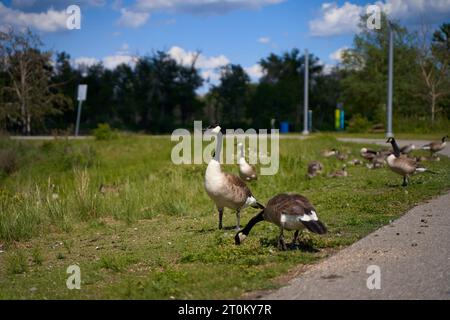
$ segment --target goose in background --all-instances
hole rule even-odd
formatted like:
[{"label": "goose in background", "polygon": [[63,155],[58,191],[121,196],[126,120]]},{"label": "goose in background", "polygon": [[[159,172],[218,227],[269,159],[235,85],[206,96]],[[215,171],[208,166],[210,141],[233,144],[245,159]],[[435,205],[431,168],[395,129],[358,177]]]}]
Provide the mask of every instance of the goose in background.
[{"label": "goose in background", "polygon": [[254,226],[261,221],[268,221],[280,227],[280,234],[278,240],[278,248],[281,250],[288,250],[284,238],[284,230],[295,231],[293,242],[294,246],[298,240],[299,232],[305,228],[311,232],[318,234],[325,234],[327,230],[326,226],[319,220],[316,211],[307,198],[298,194],[280,194],[271,199],[268,203],[265,209],[253,218],[249,222],[244,229],[238,232],[235,237],[235,241],[236,245],[241,245],[245,240]]},{"label": "goose in background", "polygon": [[377,156],[378,152],[378,151],[371,149],[366,148],[362,148],[360,151],[360,156],[366,160],[371,161]]},{"label": "goose in background", "polygon": [[416,159],[405,157],[407,156],[402,156],[399,148],[395,139],[396,138],[389,138],[386,143],[391,143],[392,147],[393,147],[394,153],[388,156],[386,160],[388,165],[392,171],[402,176],[403,176],[403,182],[402,186],[406,187],[409,182],[409,177],[416,172],[420,173],[424,172],[435,173],[423,167],[418,167]]},{"label": "goose in background", "polygon": [[257,180],[257,175],[255,167],[247,163],[246,159],[245,158],[244,147],[242,143],[238,143],[239,157],[239,161],[238,159],[239,167],[239,172],[240,178],[244,180],[245,181],[250,181]]},{"label": "goose in background", "polygon": [[340,151],[336,151],[336,155],[335,155],[338,160],[343,161],[347,160],[348,158],[348,154],[341,153]]},{"label": "goose in background", "polygon": [[361,165],[364,163],[360,160],[358,159],[354,159],[352,160],[351,160],[347,163],[350,165],[356,166]]},{"label": "goose in background", "polygon": [[321,174],[324,168],[323,164],[318,161],[313,161],[309,163],[308,167],[308,171],[307,176],[310,178],[312,178],[319,174]]},{"label": "goose in background", "polygon": [[[372,160],[371,163],[366,165],[368,169],[378,169],[383,168],[386,163],[386,157],[383,153],[379,152]],[[388,153],[391,154],[391,152]]]},{"label": "goose in background", "polygon": [[226,173],[222,171],[220,162],[223,139],[222,141],[221,127],[218,125],[213,125],[208,128],[212,134],[216,135],[216,145],[214,159],[211,160],[208,165],[205,176],[205,189],[208,195],[215,203],[218,209],[219,217],[219,229],[224,228],[222,223],[224,208],[228,208],[236,210],[236,229],[240,229],[240,211],[248,207],[251,207],[261,209],[265,208],[260,204],[259,204],[243,180],[236,176]]},{"label": "goose in background", "polygon": [[321,152],[321,155],[326,158],[328,158],[336,155],[337,154],[337,150],[335,149],[331,149],[333,150],[325,150]]},{"label": "goose in background", "polygon": [[400,147],[400,152],[403,154],[408,154],[412,152],[412,151],[416,149],[416,146],[413,144],[409,144],[405,146],[404,145],[401,149]]},{"label": "goose in background", "polygon": [[343,165],[342,170],[337,171],[337,172],[331,173],[327,176],[331,178],[348,177],[348,173],[346,165]]},{"label": "goose in background", "polygon": [[440,140],[442,141],[435,141],[421,147],[422,150],[429,150],[432,157],[434,157],[437,152],[441,151],[446,147],[449,136],[447,135]]}]

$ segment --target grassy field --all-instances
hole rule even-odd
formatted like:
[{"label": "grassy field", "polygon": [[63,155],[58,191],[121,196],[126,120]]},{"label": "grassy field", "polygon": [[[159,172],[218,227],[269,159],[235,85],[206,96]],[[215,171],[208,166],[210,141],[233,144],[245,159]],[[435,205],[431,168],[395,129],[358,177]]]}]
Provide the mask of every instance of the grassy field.
[{"label": "grassy field", "polygon": [[[326,237],[305,233],[302,238],[303,247],[281,253],[276,247],[278,228],[268,223],[259,224],[242,247],[236,247],[233,242],[235,218],[234,212],[227,210],[224,217],[225,231],[217,231],[217,212],[203,188],[205,165],[174,166],[169,158],[173,144],[168,137],[124,136],[112,141],[12,141],[5,138],[0,140],[3,167],[10,168],[0,174],[0,298],[55,299],[105,299],[112,298],[135,299],[221,299],[238,298],[248,291],[275,288],[281,284],[279,276],[302,265],[311,264],[350,244],[399,216],[408,208],[450,189],[450,160],[444,157],[441,161],[425,164],[439,174],[415,175],[409,188],[400,188],[401,178],[387,169],[369,170],[364,167],[349,167],[350,176],[345,179],[328,179],[326,175],[310,180],[305,177],[307,162],[320,158],[321,149],[336,147],[350,151],[357,157],[361,145],[337,142],[334,137],[322,135],[305,140],[280,140],[280,172],[275,176],[262,177],[250,187],[257,198],[264,203],[280,192],[298,192],[308,197],[316,207],[321,219],[330,229]],[[80,265],[82,281],[81,290],[67,290],[67,266]],[[342,168],[342,163],[335,159],[321,159],[328,172]],[[258,212],[250,208],[243,212],[242,223],[246,222]],[[224,166],[225,170],[237,173],[236,166]]]}]

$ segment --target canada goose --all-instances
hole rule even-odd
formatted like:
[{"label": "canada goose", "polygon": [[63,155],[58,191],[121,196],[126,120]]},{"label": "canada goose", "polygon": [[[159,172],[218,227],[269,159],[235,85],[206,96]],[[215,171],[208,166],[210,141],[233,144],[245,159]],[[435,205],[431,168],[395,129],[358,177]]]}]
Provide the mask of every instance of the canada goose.
[{"label": "canada goose", "polygon": [[336,151],[336,158],[341,161],[344,161],[348,159],[348,155],[340,152],[341,151]]},{"label": "canada goose", "polygon": [[278,246],[280,250],[286,250],[287,248],[284,238],[284,230],[292,231],[295,230],[293,244],[297,243],[299,232],[305,228],[314,233],[321,234],[325,234],[327,230],[326,226],[318,219],[316,211],[307,198],[297,194],[280,194],[271,199],[268,203],[266,208],[253,218],[249,222],[244,229],[238,232],[235,237],[236,246],[242,244],[248,236],[252,228],[258,223],[265,220],[265,221],[270,222],[280,227],[280,235],[278,241]]},{"label": "canada goose", "polygon": [[335,149],[331,149],[333,150],[325,150],[321,152],[321,155],[326,158],[328,158],[336,155],[337,154],[337,150]]},{"label": "canada goose", "polygon": [[364,163],[360,160],[358,159],[354,159],[348,162],[349,165],[359,166],[357,165],[361,165]]},{"label": "canada goose", "polygon": [[103,195],[110,194],[117,195],[120,193],[120,189],[116,184],[110,185],[106,185],[102,183],[99,188],[99,192],[103,194]]},{"label": "canada goose", "polygon": [[215,125],[208,128],[216,137],[216,146],[214,159],[211,160],[208,165],[205,176],[205,189],[208,195],[215,203],[218,209],[219,217],[219,230],[223,227],[222,223],[224,207],[236,210],[236,218],[237,220],[236,229],[240,229],[240,213],[243,208],[250,207],[262,209],[265,208],[260,204],[257,201],[243,180],[236,176],[223,172],[221,168],[220,161],[221,152],[223,140],[222,142],[221,126]]},{"label": "canada goose", "polygon": [[327,176],[331,178],[347,177],[348,175],[347,169],[345,164],[344,166],[343,164],[342,170],[337,171],[337,172],[331,173]]},{"label": "canada goose", "polygon": [[410,144],[405,146],[404,145],[401,149],[400,147],[400,152],[403,154],[408,154],[417,148],[416,147],[414,144]]},{"label": "canada goose", "polygon": [[239,153],[239,172],[240,178],[246,181],[258,180],[257,179],[257,174],[254,166],[248,164],[245,158],[244,149],[244,147],[242,143],[238,143]]},{"label": "canada goose", "polygon": [[377,151],[365,148],[362,148],[360,151],[360,156],[369,161],[371,161],[375,158],[378,153]]},{"label": "canada goose", "polygon": [[388,156],[386,159],[388,165],[392,171],[403,176],[403,182],[402,186],[407,186],[409,181],[409,176],[417,172],[427,172],[434,173],[425,168],[419,167],[418,168],[416,159],[401,156],[400,150],[395,139],[393,138],[389,138],[386,143],[391,143],[392,147],[393,147],[394,153]]},{"label": "canada goose", "polygon": [[324,168],[323,164],[318,161],[313,161],[309,163],[308,168],[308,172],[307,176],[310,178],[312,178],[319,174],[321,174]]},{"label": "canada goose", "polygon": [[441,139],[441,141],[437,141],[431,142],[432,143],[426,145],[421,148],[423,150],[430,150],[430,152],[431,156],[435,156],[435,152],[436,153],[443,150],[446,146],[447,145],[447,141],[449,137],[448,134]]},{"label": "canada goose", "polygon": [[[372,159],[372,164],[375,169],[384,167],[384,166],[386,163],[386,155],[379,153]],[[391,154],[390,151],[389,154]]]}]

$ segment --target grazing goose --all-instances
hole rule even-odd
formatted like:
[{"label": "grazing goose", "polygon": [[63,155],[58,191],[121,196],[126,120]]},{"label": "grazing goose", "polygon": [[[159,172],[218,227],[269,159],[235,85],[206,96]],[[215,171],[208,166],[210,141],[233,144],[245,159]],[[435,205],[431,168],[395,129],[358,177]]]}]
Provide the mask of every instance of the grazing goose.
[{"label": "grazing goose", "polygon": [[243,180],[236,176],[223,172],[221,168],[220,161],[221,152],[223,140],[222,142],[221,126],[216,125],[208,128],[212,133],[216,135],[216,146],[214,159],[211,160],[208,165],[205,176],[205,189],[210,198],[214,201],[218,209],[219,217],[219,230],[223,227],[222,223],[224,207],[236,210],[236,218],[237,220],[236,229],[240,229],[240,213],[242,209],[250,206],[254,208],[263,209],[264,207],[260,204],[257,201]]},{"label": "grazing goose", "polygon": [[386,160],[388,165],[392,171],[403,176],[403,182],[402,186],[407,186],[409,182],[409,176],[417,172],[421,173],[422,172],[428,172],[433,173],[432,171],[425,169],[427,168],[418,167],[416,159],[406,157],[401,155],[400,150],[395,139],[390,137],[387,141],[387,143],[391,143],[392,147],[393,147],[394,153],[388,156]]},{"label": "grazing goose", "polygon": [[239,143],[238,146],[240,154],[239,155],[239,172],[240,178],[246,181],[250,181],[257,180],[257,174],[254,166],[248,164],[245,158],[244,149],[243,143]]},{"label": "grazing goose", "polygon": [[315,210],[307,198],[297,194],[280,194],[271,199],[268,203],[266,208],[256,216],[252,218],[245,228],[237,233],[235,237],[236,246],[242,244],[248,236],[252,228],[258,223],[265,220],[265,221],[270,222],[280,227],[280,235],[278,241],[278,246],[280,250],[286,250],[287,248],[284,238],[284,230],[292,231],[296,231],[294,235],[293,244],[297,243],[299,231],[305,229],[305,228],[314,233],[321,234],[325,234],[328,230],[318,218]]},{"label": "grazing goose", "polygon": [[337,172],[331,173],[327,176],[331,178],[347,177],[348,175],[347,169],[345,164],[344,166],[343,164],[342,170],[337,171]]},{"label": "grazing goose", "polygon": [[430,150],[430,154],[434,157],[437,152],[441,151],[446,147],[449,136],[447,135],[442,138],[441,141],[436,141],[426,145],[421,148],[423,150]]},{"label": "grazing goose", "polygon": [[308,168],[308,172],[307,176],[310,178],[312,178],[319,174],[321,174],[324,168],[323,164],[318,161],[313,161],[309,163]]}]

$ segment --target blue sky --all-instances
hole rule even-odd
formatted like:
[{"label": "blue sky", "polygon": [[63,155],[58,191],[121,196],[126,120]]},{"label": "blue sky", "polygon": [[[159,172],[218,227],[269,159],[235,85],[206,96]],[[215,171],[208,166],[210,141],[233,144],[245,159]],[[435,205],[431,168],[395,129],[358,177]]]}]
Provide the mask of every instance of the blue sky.
[{"label": "blue sky", "polygon": [[[60,1],[42,0],[1,0],[0,5],[0,28],[9,25],[20,27],[28,26],[40,33],[47,47],[54,50],[68,52],[76,63],[91,63],[102,60],[107,67],[112,67],[121,62],[132,63],[132,57],[160,50],[168,51],[179,60],[188,63],[193,52],[199,50],[202,54],[199,64],[205,78],[217,79],[217,67],[227,63],[238,63],[244,66],[255,81],[260,74],[257,62],[272,52],[280,53],[296,47],[302,49],[307,48],[327,65],[336,64],[339,59],[338,50],[350,46],[355,33],[358,17],[371,1],[310,1],[288,0],[118,0],[111,1],[103,0]],[[450,20],[450,0],[385,0],[378,3],[381,8],[408,25],[414,26],[421,18],[434,25]],[[67,17],[63,9],[72,4],[77,4],[81,8],[82,16],[81,30],[67,30],[65,23]]]}]

